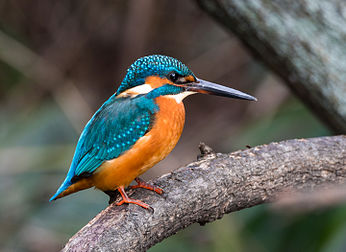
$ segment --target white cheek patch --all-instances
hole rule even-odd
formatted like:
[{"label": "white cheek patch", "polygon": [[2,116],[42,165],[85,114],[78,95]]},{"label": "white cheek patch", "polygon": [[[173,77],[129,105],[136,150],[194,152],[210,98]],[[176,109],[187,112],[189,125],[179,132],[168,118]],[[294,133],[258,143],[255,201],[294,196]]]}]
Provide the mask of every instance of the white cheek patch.
[{"label": "white cheek patch", "polygon": [[146,94],[153,90],[153,88],[148,84],[144,84],[137,86],[127,90],[117,96],[120,97],[126,97],[130,96],[131,97],[141,94]]},{"label": "white cheek patch", "polygon": [[185,91],[187,92],[183,92],[175,95],[167,95],[164,97],[175,99],[175,100],[178,104],[182,102],[182,100],[188,96],[196,93],[197,92]]},{"label": "white cheek patch", "polygon": [[143,84],[138,86],[137,86],[126,91],[127,92],[129,92],[139,94],[144,94],[148,93],[154,89],[148,84]]}]

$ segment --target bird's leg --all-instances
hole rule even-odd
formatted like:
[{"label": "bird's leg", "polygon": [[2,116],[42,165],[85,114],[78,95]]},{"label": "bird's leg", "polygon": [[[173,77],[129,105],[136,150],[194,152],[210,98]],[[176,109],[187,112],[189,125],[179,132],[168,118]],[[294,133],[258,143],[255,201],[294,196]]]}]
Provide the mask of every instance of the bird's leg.
[{"label": "bird's leg", "polygon": [[124,203],[130,203],[138,205],[146,209],[151,209],[151,207],[147,204],[141,201],[129,198],[126,193],[124,189],[124,186],[120,186],[118,189],[122,197],[122,200],[115,205],[119,206],[122,205]]},{"label": "bird's leg", "polygon": [[143,180],[138,177],[139,178],[135,178],[135,180],[137,183],[137,185],[131,186],[130,187],[131,189],[138,188],[143,188],[149,190],[154,191],[159,194],[162,194],[163,192],[164,191],[160,188],[153,185],[147,183]]}]

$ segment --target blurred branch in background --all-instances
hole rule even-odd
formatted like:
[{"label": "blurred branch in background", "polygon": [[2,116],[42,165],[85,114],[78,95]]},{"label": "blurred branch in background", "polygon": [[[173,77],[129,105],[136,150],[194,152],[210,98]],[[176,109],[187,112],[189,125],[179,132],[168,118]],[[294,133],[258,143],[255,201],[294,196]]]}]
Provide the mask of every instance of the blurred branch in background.
[{"label": "blurred branch in background", "polygon": [[165,191],[164,197],[143,190],[131,191],[129,196],[143,201],[153,206],[154,212],[149,211],[132,204],[119,207],[113,204],[100,213],[75,235],[70,239],[63,251],[145,251],[157,243],[196,222],[203,224],[222,218],[224,214],[251,207],[268,202],[274,201],[280,192],[290,190],[301,190],[316,189],[329,184],[341,184],[346,182],[346,136],[337,136],[309,139],[291,140],[259,146],[246,150],[228,154],[210,153],[199,160],[157,179],[153,182]]},{"label": "blurred branch in background", "polygon": [[[283,192],[279,194],[277,198],[277,202],[272,206],[274,210],[280,211],[286,213],[294,214],[307,212],[319,209],[327,208],[333,206],[342,202],[346,202],[346,185],[328,185],[330,186],[323,187],[313,191],[309,191],[301,192],[292,190],[287,192]],[[332,172],[334,171],[326,170],[324,173]],[[346,165],[345,161],[344,159],[344,165]],[[321,176],[326,176],[325,174]]]},{"label": "blurred branch in background", "polygon": [[235,33],[252,52],[278,74],[294,92],[305,103],[331,128],[336,132],[346,133],[346,83],[346,65],[345,61],[346,55],[346,6],[342,0],[331,1],[327,0],[304,0],[293,4],[292,1],[270,1],[260,0],[248,1],[226,0],[197,0],[201,7],[213,16],[228,29]]},{"label": "blurred branch in background", "polygon": [[36,81],[37,85],[39,85],[44,89],[49,90],[57,103],[61,108],[77,132],[79,132],[86,120],[91,114],[91,109],[72,81],[65,78],[59,69],[54,66],[34,52],[16,40],[13,39],[2,31],[0,31],[0,59],[2,60],[20,72],[28,78]]}]

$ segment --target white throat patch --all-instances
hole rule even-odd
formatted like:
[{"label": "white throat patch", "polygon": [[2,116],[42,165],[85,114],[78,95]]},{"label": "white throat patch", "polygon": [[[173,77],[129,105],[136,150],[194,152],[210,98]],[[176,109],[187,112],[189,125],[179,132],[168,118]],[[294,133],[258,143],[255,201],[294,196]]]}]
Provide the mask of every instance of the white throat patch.
[{"label": "white throat patch", "polygon": [[182,100],[188,96],[197,93],[195,92],[190,91],[186,91],[175,95],[168,95],[164,96],[170,98],[175,99],[175,100],[178,104],[182,102]]}]

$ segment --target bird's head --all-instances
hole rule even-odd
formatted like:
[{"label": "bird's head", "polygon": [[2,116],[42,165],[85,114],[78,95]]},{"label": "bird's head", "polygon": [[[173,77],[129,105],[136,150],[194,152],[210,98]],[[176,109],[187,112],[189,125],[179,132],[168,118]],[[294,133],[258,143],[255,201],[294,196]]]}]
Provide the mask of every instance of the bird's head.
[{"label": "bird's head", "polygon": [[197,78],[189,68],[178,60],[172,57],[160,55],[150,55],[138,59],[130,66],[125,77],[116,93],[118,97],[133,96],[149,93],[152,97],[165,96],[169,96],[176,99],[179,102],[188,95],[196,93],[210,94],[215,95],[241,99],[256,101],[256,98],[237,90],[217,84]]}]

